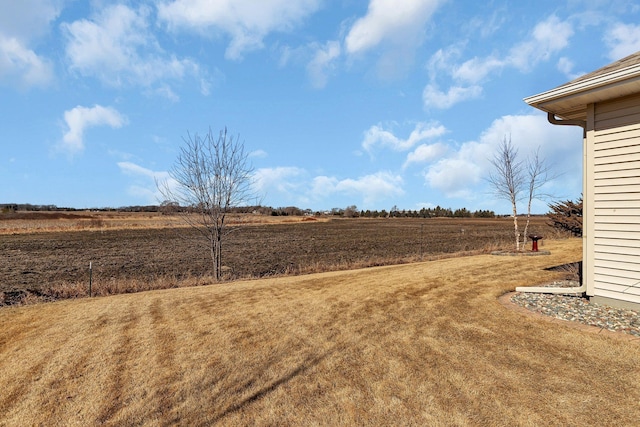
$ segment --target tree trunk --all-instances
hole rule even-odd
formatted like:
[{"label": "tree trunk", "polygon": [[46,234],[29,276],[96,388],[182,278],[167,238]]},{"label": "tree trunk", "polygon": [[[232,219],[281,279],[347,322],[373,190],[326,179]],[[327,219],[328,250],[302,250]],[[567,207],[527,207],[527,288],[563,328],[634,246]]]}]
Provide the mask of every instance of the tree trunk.
[{"label": "tree trunk", "polygon": [[216,281],[219,281],[219,272],[217,268],[216,255],[217,251],[216,250],[216,242],[214,238],[212,238],[210,244],[210,252],[212,263],[213,274]]},{"label": "tree trunk", "polygon": [[513,211],[514,225],[514,230],[516,246],[516,251],[519,251],[520,245],[518,228],[517,215],[517,211],[516,204],[514,201],[512,204]]},{"label": "tree trunk", "polygon": [[220,281],[222,277],[222,265],[221,261],[222,249],[222,242],[221,233],[218,232],[211,236],[211,242],[210,246],[213,270],[213,274],[216,281]]},{"label": "tree trunk", "polygon": [[216,258],[216,280],[220,281],[222,278],[222,238],[221,233],[218,233],[217,245],[216,246],[217,251]]},{"label": "tree trunk", "polygon": [[528,228],[530,223],[531,211],[531,199],[529,202],[528,208],[526,221],[523,233],[523,250],[525,249],[527,242]]}]

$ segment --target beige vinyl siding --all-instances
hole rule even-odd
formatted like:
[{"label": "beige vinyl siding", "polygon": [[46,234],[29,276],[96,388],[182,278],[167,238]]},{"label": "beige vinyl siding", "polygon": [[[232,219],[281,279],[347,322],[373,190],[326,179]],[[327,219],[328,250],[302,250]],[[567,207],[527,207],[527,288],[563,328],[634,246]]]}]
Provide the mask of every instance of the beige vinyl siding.
[{"label": "beige vinyl siding", "polygon": [[592,150],[593,166],[592,188],[593,224],[592,232],[593,240],[593,295],[636,303],[640,303],[640,94],[610,102],[596,104],[594,110],[594,129]]}]

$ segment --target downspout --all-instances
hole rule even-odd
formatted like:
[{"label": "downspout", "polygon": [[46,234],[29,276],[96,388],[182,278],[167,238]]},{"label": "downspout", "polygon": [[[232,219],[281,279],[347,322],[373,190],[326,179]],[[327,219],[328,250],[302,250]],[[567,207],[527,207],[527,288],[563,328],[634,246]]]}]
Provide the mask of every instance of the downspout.
[{"label": "downspout", "polygon": [[[516,287],[516,292],[540,293],[553,294],[561,294],[586,293],[586,284],[582,283],[579,287],[567,287],[563,288],[551,287]],[[556,118],[555,113],[548,112],[548,120],[551,124],[558,125],[564,125],[579,126],[583,128],[583,139],[586,138],[586,121],[575,119],[570,119],[564,120]],[[581,282],[583,282],[582,277],[581,278]]]}]

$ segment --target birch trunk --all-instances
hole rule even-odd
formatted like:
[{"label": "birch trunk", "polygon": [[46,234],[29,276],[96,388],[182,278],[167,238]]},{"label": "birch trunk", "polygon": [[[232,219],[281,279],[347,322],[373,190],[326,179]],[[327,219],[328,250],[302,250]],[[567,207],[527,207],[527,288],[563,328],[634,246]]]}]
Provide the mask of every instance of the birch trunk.
[{"label": "birch trunk", "polygon": [[514,230],[516,246],[516,251],[520,251],[519,231],[518,233],[517,210],[516,205],[514,202],[512,206],[513,210],[514,226]]}]

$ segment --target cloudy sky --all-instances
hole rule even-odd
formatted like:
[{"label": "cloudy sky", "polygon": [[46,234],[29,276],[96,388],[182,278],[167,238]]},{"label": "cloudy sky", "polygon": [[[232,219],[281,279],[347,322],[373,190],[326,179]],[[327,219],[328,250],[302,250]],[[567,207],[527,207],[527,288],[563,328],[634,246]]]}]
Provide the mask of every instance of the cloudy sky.
[{"label": "cloudy sky", "polygon": [[[581,129],[547,124],[546,115],[527,106],[522,99],[557,86],[640,49],[640,7],[636,1],[611,0],[495,0],[168,0],[146,1],[0,0],[0,203],[27,203],[77,207],[112,207],[159,203],[155,181],[165,179],[187,134],[217,133],[223,127],[243,141],[255,171],[255,187],[263,196],[263,205],[324,209],[354,205],[361,209],[417,209],[437,206],[509,213],[508,204],[493,197],[485,179],[491,168],[489,161],[503,138],[510,138],[523,157],[538,149],[559,177],[548,183],[544,191],[563,199],[581,196]],[[538,202],[534,210],[546,213],[546,203]]]}]

